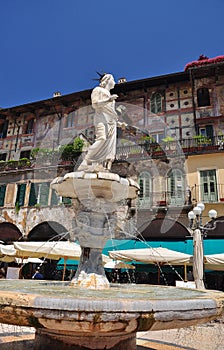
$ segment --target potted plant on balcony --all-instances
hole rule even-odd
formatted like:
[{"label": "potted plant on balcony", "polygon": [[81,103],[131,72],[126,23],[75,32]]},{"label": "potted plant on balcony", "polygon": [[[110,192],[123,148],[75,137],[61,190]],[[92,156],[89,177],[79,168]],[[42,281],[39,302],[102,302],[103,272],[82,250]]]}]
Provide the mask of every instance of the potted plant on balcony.
[{"label": "potted plant on balcony", "polygon": [[207,146],[212,144],[210,143],[212,143],[210,138],[206,136],[199,134],[201,135],[196,135],[192,137],[196,140],[196,145],[200,147],[201,146]]},{"label": "potted plant on balcony", "polygon": [[80,155],[84,146],[84,140],[79,137],[76,137],[73,143],[74,144],[69,144],[60,147],[59,151],[61,154],[61,159],[60,164],[64,164],[64,165],[73,163]]}]

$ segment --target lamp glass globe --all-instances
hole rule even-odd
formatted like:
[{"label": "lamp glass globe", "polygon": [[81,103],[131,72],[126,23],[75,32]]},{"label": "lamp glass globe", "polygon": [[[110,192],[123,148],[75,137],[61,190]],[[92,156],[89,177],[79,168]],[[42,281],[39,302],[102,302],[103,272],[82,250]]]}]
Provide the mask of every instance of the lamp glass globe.
[{"label": "lamp glass globe", "polygon": [[205,208],[205,207],[204,203],[201,202],[197,204],[197,208],[198,207],[201,209],[201,213]]},{"label": "lamp glass globe", "polygon": [[190,221],[191,220],[195,219],[195,215],[193,211],[191,211],[188,213],[188,217]]},{"label": "lamp glass globe", "polygon": [[200,215],[201,213],[201,208],[197,206],[193,208],[193,211],[195,215]]},{"label": "lamp glass globe", "polygon": [[213,209],[211,209],[208,213],[209,217],[212,219],[216,218],[217,216],[217,211]]}]

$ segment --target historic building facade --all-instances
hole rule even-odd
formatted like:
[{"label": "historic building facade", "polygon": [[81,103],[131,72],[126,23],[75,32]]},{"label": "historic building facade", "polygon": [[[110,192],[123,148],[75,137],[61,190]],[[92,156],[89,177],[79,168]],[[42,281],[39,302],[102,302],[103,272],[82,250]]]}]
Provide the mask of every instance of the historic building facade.
[{"label": "historic building facade", "polygon": [[[213,59],[201,58],[197,61],[188,64],[182,72],[128,82],[125,78],[120,79],[114,90],[118,95],[117,106],[121,120],[127,123],[126,130],[118,129],[117,158],[112,168],[123,176],[131,176],[140,182],[140,191],[137,203],[139,236],[143,236],[147,240],[185,240],[189,235],[187,214],[197,202],[203,201],[205,205],[203,223],[209,221],[208,214],[209,208],[217,209],[219,218],[224,217],[224,163],[223,159],[224,145],[224,56]],[[69,198],[60,198],[50,188],[50,184],[53,179],[75,169],[82,159],[82,155],[71,156],[63,154],[61,147],[72,143],[78,137],[90,144],[94,137],[93,119],[94,113],[90,102],[91,89],[67,95],[55,94],[51,99],[0,110],[0,240],[8,243],[17,239],[46,240],[52,237],[65,238],[72,232],[74,215]],[[222,237],[222,228],[218,224],[213,237]]]}]

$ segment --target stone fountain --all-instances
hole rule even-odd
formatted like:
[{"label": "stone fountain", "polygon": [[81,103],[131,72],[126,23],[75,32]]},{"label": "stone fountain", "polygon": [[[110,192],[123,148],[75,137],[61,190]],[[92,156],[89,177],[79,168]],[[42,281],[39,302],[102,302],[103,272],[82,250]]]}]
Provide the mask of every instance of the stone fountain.
[{"label": "stone fountain", "polygon": [[110,90],[114,85],[114,81],[111,75],[106,74],[101,77],[100,86],[94,89],[92,95],[92,102],[96,113],[95,118],[96,138],[95,143],[91,146],[77,171],[69,173],[62,177],[54,179],[51,185],[60,195],[72,198],[75,215],[72,240],[78,240],[82,250],[79,267],[74,278],[71,282],[12,280],[0,281],[0,322],[17,325],[35,327],[36,331],[34,346],[34,350],[44,350],[48,349],[61,350],[74,349],[85,350],[89,349],[132,350],[137,349],[136,340],[137,331],[157,330],[177,328],[203,323],[219,317],[223,311],[224,293],[219,292],[171,287],[143,285],[110,285],[106,277],[102,263],[102,250],[107,240],[114,238],[122,238],[123,232],[128,231],[134,231],[135,213],[134,202],[137,197],[139,188],[137,183],[131,179],[121,177],[117,174],[111,172],[111,164],[115,155],[117,115],[115,108],[115,100],[118,95],[110,95]]}]

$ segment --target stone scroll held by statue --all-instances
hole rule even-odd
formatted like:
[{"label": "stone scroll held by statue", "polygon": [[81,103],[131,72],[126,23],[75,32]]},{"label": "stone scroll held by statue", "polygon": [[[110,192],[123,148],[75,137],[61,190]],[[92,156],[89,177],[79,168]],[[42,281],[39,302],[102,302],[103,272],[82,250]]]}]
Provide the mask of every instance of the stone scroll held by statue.
[{"label": "stone scroll held by statue", "polygon": [[114,77],[110,74],[105,74],[100,77],[99,82],[100,80],[99,86],[95,87],[92,92],[91,96],[92,106],[95,111],[94,119],[95,131],[95,139],[94,143],[90,146],[87,153],[78,170],[90,171],[92,172],[97,171],[101,171],[110,170],[113,162],[115,158],[118,116],[115,107],[115,101],[119,95],[113,94],[111,96],[110,90],[114,88],[115,84]]}]

